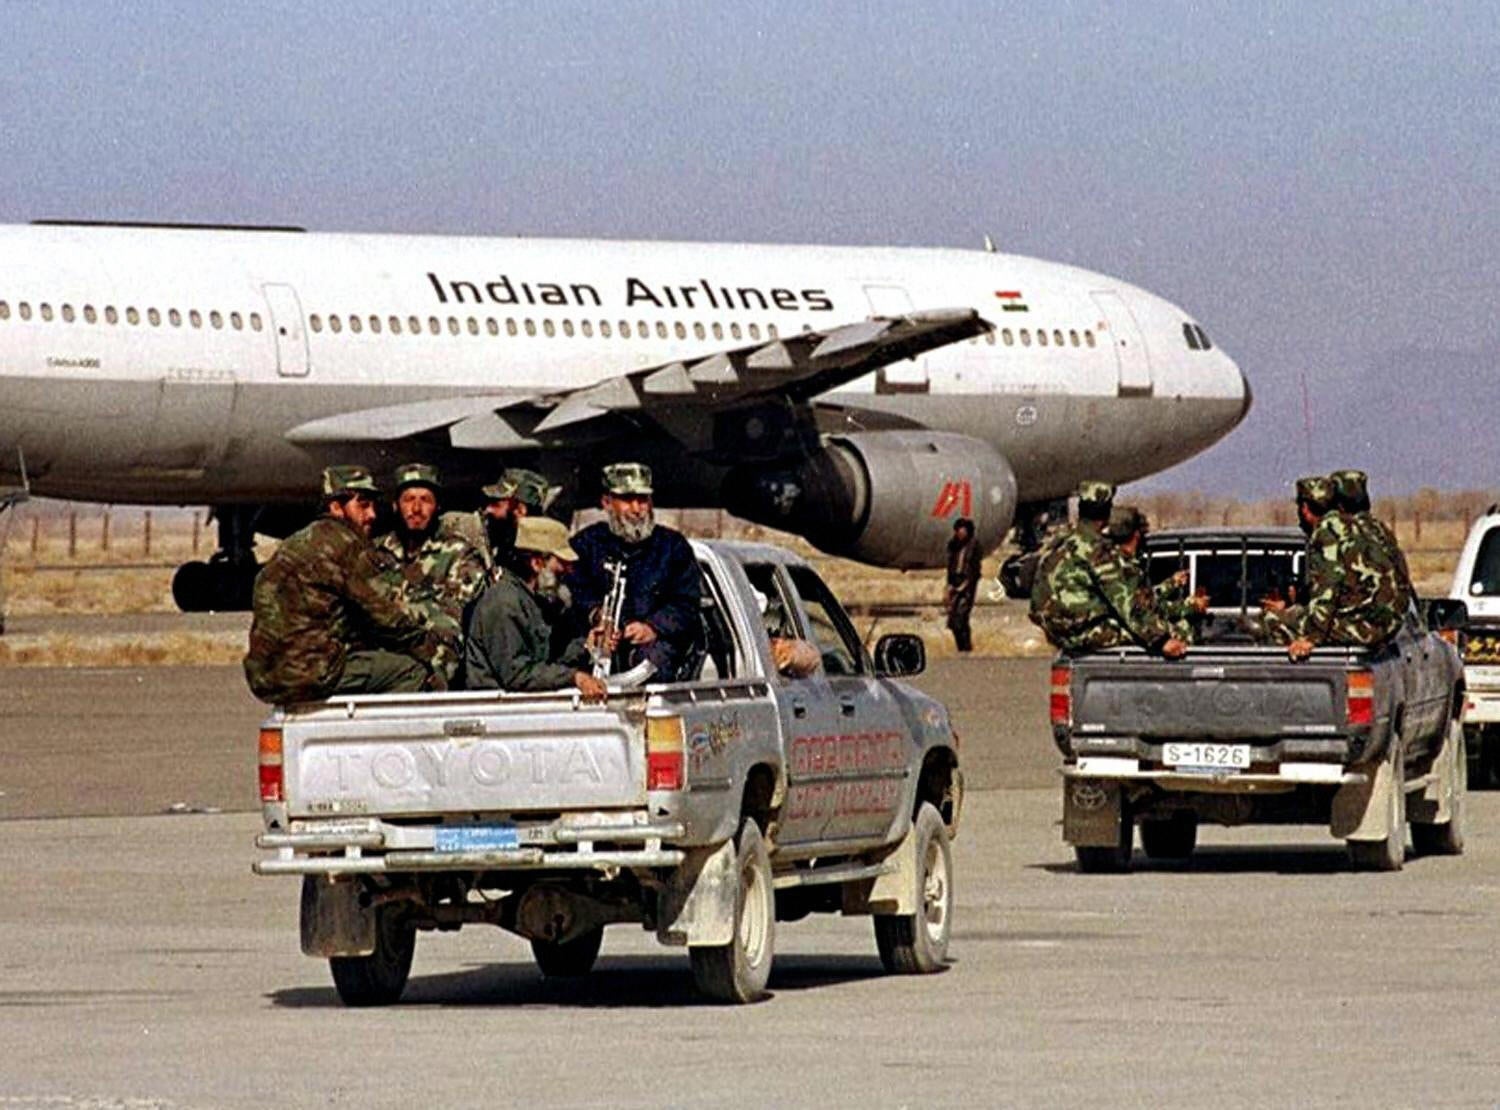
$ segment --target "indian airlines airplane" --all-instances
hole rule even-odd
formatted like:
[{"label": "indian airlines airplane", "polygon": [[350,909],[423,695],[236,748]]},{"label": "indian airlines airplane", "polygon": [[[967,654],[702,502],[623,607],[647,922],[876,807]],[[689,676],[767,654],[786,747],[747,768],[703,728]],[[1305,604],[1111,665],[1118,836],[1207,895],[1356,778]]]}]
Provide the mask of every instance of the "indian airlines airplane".
[{"label": "indian airlines airplane", "polygon": [[380,474],[414,458],[443,468],[451,506],[511,464],[542,470],[575,506],[593,502],[601,463],[632,458],[653,466],[660,506],[725,506],[739,516],[802,535],[823,550],[891,568],[942,565],[954,518],[970,516],[987,551],[1011,528],[1034,546],[1035,524],[1085,476],[1128,482],[1201,452],[1241,422],[1252,400],[1245,378],[1188,312],[1136,286],[1070,266],[988,251],[303,233],[300,229],[42,223],[0,228],[0,478],[46,496],[123,503],[211,504],[219,524],[219,553],[179,570],[173,591],[186,609],[242,605],[254,572],[253,533],[285,535],[314,513],[320,467],[361,462]]}]

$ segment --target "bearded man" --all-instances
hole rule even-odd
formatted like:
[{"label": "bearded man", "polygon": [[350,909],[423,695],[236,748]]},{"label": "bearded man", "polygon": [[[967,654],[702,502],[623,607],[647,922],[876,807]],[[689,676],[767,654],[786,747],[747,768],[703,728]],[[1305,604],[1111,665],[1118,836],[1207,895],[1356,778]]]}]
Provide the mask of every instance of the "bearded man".
[{"label": "bearded man", "polygon": [[580,531],[571,541],[578,558],[568,582],[574,604],[593,626],[612,583],[608,565],[617,561],[623,565],[627,585],[618,633],[619,644],[612,661],[614,672],[630,669],[643,660],[651,662],[657,682],[681,679],[699,661],[704,637],[701,614],[702,583],[700,570],[689,543],[680,532],[655,522],[652,471],[644,463],[620,462],[603,467],[603,505],[607,518]]},{"label": "bearded man", "polygon": [[407,606],[425,618],[428,625],[446,642],[434,663],[451,685],[461,662],[461,636],[466,608],[481,594],[486,582],[485,556],[456,528],[444,523],[450,519],[439,515],[440,475],[435,467],[422,463],[409,463],[396,470],[395,526],[375,542],[384,559],[385,571]]}]

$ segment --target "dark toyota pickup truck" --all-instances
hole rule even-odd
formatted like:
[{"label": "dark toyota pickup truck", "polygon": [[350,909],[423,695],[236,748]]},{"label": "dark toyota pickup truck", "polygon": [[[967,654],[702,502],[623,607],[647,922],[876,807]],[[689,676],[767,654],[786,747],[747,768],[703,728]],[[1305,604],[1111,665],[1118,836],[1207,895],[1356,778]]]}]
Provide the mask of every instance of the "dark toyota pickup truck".
[{"label": "dark toyota pickup truck", "polygon": [[1305,539],[1296,529],[1162,531],[1148,538],[1146,553],[1153,582],[1186,569],[1192,587],[1206,589],[1211,603],[1198,639],[1185,658],[1174,662],[1132,647],[1057,658],[1051,672],[1050,713],[1055,742],[1064,756],[1064,833],[1083,872],[1128,868],[1137,824],[1148,859],[1185,859],[1195,850],[1198,824],[1322,824],[1347,843],[1351,862],[1360,869],[1395,870],[1403,865],[1408,827],[1417,854],[1461,852],[1466,768],[1462,725],[1464,671],[1449,635],[1465,621],[1462,603],[1443,599],[1412,608],[1397,638],[1378,649],[1322,646],[1303,662],[1291,662],[1284,647],[1257,643],[1253,632],[1261,598],[1273,593],[1300,595]]}]

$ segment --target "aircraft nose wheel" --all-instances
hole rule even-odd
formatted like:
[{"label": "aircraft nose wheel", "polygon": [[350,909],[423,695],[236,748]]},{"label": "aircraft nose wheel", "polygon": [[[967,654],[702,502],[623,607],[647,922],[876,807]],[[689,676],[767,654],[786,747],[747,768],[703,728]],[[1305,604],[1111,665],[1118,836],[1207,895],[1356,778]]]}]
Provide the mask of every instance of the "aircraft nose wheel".
[{"label": "aircraft nose wheel", "polygon": [[258,564],[238,565],[225,561],[196,561],[181,565],[174,575],[171,588],[174,602],[182,612],[241,611],[251,608],[254,579],[259,569]]}]

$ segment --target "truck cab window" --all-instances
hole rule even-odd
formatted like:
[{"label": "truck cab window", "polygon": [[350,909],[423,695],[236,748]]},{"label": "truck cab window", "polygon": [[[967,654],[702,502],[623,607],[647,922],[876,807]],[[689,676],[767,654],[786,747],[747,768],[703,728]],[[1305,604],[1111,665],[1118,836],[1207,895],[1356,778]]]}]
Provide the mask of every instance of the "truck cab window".
[{"label": "truck cab window", "polygon": [[700,564],[704,587],[701,599],[701,613],[705,634],[705,656],[702,669],[697,677],[701,679],[732,678],[737,675],[736,648],[717,583],[711,570],[707,565]]},{"label": "truck cab window", "polygon": [[809,566],[789,566],[787,571],[798,594],[809,623],[808,634],[821,653],[824,670],[831,676],[863,674],[867,670],[865,655],[859,639],[847,615],[824,583]]}]

